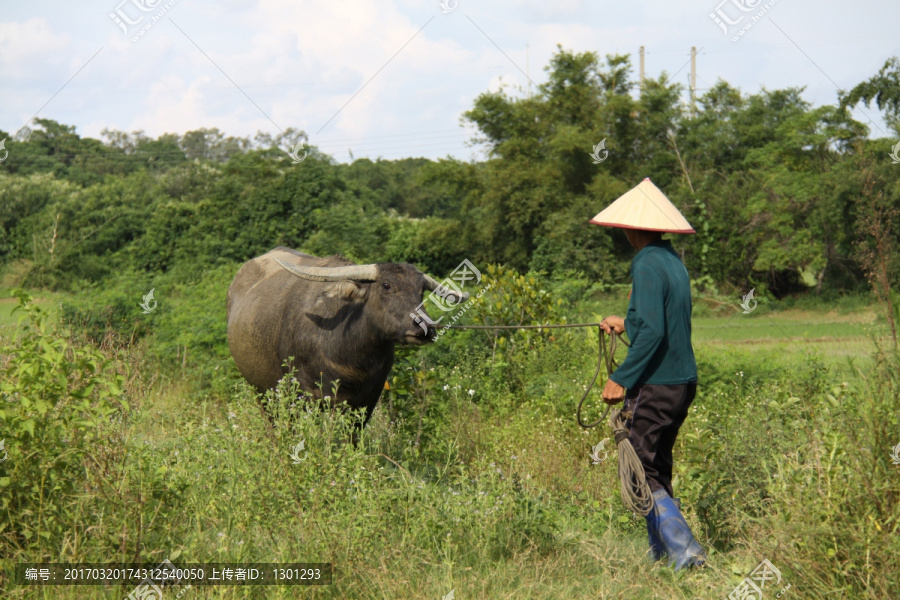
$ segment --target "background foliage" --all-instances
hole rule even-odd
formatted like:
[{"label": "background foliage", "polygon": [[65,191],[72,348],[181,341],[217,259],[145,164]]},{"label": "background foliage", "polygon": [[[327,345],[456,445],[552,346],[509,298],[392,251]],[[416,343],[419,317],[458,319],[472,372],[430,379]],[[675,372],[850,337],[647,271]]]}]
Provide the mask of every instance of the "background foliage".
[{"label": "background foliage", "polygon": [[[275,138],[259,133],[254,139],[229,137],[213,128],[150,139],[141,132],[104,131],[104,141],[79,137],[73,127],[42,118],[7,142],[9,154],[0,171],[0,265],[17,283],[63,290],[103,282],[127,270],[170,275],[178,282],[194,281],[210,268],[242,262],[280,244],[318,254],[340,253],[359,261],[409,260],[428,271],[443,272],[467,258],[477,264],[500,263],[520,271],[579,272],[597,281],[619,281],[625,276],[632,251],[621,234],[587,224],[589,218],[644,177],[651,176],[696,227],[698,234],[673,240],[696,276],[728,292],[752,288],[778,297],[815,290],[817,294],[836,294],[868,287],[855,245],[876,205],[862,199],[877,194],[880,203],[896,207],[900,193],[900,169],[890,168],[890,139],[869,139],[867,127],[851,118],[847,107],[875,101],[896,126],[898,61],[891,58],[878,74],[841,96],[835,106],[810,107],[799,87],[745,94],[721,80],[699,98],[693,117],[681,103],[681,87],[663,75],[640,86],[634,81],[629,57],[572,53],[560,48],[547,67],[547,82],[525,98],[508,90],[481,94],[464,118],[476,126],[490,159],[476,164],[449,159],[358,160],[342,165],[314,150],[302,163],[293,165],[284,150],[304,138],[293,129]],[[603,163],[593,164],[590,151],[602,139],[610,155]],[[895,216],[884,225],[892,237],[900,236],[900,224]],[[897,264],[890,271],[896,285]]]}]

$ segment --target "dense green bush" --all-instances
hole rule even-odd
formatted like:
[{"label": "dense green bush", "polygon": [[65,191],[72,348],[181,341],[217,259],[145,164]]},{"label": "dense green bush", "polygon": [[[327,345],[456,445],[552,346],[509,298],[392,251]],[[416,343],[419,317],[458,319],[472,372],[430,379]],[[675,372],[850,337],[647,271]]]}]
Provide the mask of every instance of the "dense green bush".
[{"label": "dense green bush", "polygon": [[[180,274],[170,273],[151,277],[144,273],[130,270],[121,271],[118,278],[103,286],[91,286],[81,290],[75,299],[62,303],[61,319],[79,335],[91,341],[117,347],[127,347],[138,343],[142,349],[142,355],[165,372],[181,374],[189,368],[195,377],[193,381],[202,388],[214,387],[219,392],[227,391],[236,378],[227,343],[226,292],[240,265],[225,264],[205,271],[192,281],[182,282]],[[153,297],[143,306],[142,301],[153,290]]]},{"label": "dense green bush", "polygon": [[0,544],[6,557],[24,552],[36,559],[56,557],[81,516],[73,499],[94,481],[85,475],[98,455],[106,454],[97,446],[115,445],[127,407],[123,402],[123,378],[109,359],[91,346],[81,346],[69,340],[67,332],[50,324],[45,311],[33,305],[27,293],[18,289],[15,293],[24,317],[15,340],[0,347],[0,430],[6,450],[0,468]]}]

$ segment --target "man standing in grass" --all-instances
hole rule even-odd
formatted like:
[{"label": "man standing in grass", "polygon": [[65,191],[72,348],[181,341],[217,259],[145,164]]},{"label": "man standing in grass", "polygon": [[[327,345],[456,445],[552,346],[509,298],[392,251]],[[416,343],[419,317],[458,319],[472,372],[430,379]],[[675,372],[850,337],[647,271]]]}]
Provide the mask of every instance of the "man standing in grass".
[{"label": "man standing in grass", "polygon": [[631,343],[627,358],[608,380],[602,394],[604,401],[612,405],[625,400],[624,414],[631,413],[627,423],[630,433],[629,438],[642,464],[655,505],[646,517],[649,541],[654,560],[669,556],[669,564],[677,569],[702,565],[705,559],[702,548],[695,539],[680,510],[680,504],[674,497],[671,483],[673,462],[672,451],[678,431],[696,394],[697,370],[691,343],[691,292],[688,272],[668,240],[661,240],[661,233],[695,233],[681,213],[648,178],[594,217],[590,223],[623,228],[630,243],[637,251],[631,266],[633,284],[626,317],[608,316],[600,325],[607,334],[626,332]]}]

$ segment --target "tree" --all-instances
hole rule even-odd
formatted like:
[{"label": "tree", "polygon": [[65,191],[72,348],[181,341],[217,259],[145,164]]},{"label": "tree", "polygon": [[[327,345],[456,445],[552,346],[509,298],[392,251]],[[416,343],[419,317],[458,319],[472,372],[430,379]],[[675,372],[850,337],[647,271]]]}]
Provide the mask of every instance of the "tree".
[{"label": "tree", "polygon": [[873,100],[880,110],[884,110],[887,123],[900,135],[900,59],[891,56],[875,76],[857,85],[848,92],[840,96],[840,107],[844,109],[854,106],[861,101],[868,107]]},{"label": "tree", "polygon": [[882,305],[892,335],[894,350],[898,349],[897,319],[900,318],[900,298],[895,290],[900,269],[900,255],[897,250],[896,240],[900,235],[900,209],[895,202],[890,202],[885,193],[885,183],[874,168],[870,165],[863,173],[863,187],[860,208],[861,213],[858,223],[859,239],[857,243],[857,256],[876,297]]},{"label": "tree", "polygon": [[227,137],[217,128],[202,128],[200,129],[186,132],[180,141],[180,145],[188,159],[194,160],[198,159],[219,162],[225,162],[231,157],[248,151],[252,145],[248,138]]}]

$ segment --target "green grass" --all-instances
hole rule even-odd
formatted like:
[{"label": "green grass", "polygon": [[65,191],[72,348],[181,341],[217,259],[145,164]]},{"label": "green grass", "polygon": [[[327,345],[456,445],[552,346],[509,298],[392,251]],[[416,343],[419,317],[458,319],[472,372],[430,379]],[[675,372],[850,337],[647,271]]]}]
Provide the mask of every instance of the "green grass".
[{"label": "green grass", "polygon": [[[695,297],[692,324],[692,341],[697,357],[712,360],[722,356],[733,356],[735,364],[744,363],[790,366],[800,365],[810,356],[817,357],[822,363],[847,377],[855,377],[855,368],[867,369],[872,363],[871,356],[876,350],[876,339],[884,348],[890,345],[889,331],[880,308],[867,294],[832,299],[808,298],[786,300],[780,303],[762,301],[750,314],[743,314],[738,299],[727,301],[721,298]],[[582,306],[589,309],[579,313],[579,320],[591,321],[595,315],[625,314],[628,301],[628,288],[624,287],[615,291],[596,294]]]},{"label": "green grass", "polygon": [[[11,289],[0,289],[0,336],[3,335],[4,329],[17,324],[21,315],[13,312],[17,304],[17,300],[11,296]],[[55,292],[42,292],[33,299],[34,303],[48,310],[51,314],[56,315],[58,309],[59,303],[69,298],[69,295]]]},{"label": "green grass", "polygon": [[696,354],[712,357],[722,352],[738,351],[754,361],[776,361],[784,365],[801,363],[808,356],[818,357],[826,366],[851,376],[850,361],[855,367],[864,368],[870,367],[872,353],[876,351],[876,340],[883,345],[889,344],[888,330],[874,306],[857,306],[855,311],[843,313],[833,309],[817,311],[806,309],[767,310],[762,308],[747,314],[735,310],[729,315],[694,317],[693,322],[693,342]]},{"label": "green grass", "polygon": [[[198,390],[190,368],[181,373],[147,359],[141,345],[119,353],[130,411],[106,425],[106,438],[88,447],[80,490],[65,501],[57,529],[46,540],[15,537],[19,521],[32,522],[35,512],[16,512],[0,529],[0,543],[7,562],[0,565],[0,584],[9,598],[122,598],[132,590],[76,587],[30,588],[11,585],[1,573],[20,561],[158,561],[177,555],[175,562],[333,562],[336,583],[320,588],[193,587],[181,598],[442,598],[454,589],[456,598],[724,598],[764,557],[772,561],[792,588],[787,598],[879,598],[896,596],[900,530],[899,487],[884,447],[897,431],[897,398],[872,370],[866,379],[828,369],[828,364],[839,365],[841,352],[875,365],[857,329],[879,326],[873,310],[862,305],[843,314],[806,308],[694,318],[701,387],[676,449],[676,490],[684,502],[686,517],[709,555],[708,569],[678,573],[647,561],[645,523],[622,509],[613,451],[602,465],[590,466],[587,450],[610,433],[605,427],[583,432],[574,422],[575,401],[594,370],[596,345],[588,331],[569,331],[549,339],[512,336],[491,361],[478,351],[484,340],[470,331],[399,358],[387,392],[357,448],[347,443],[347,419],[330,413],[294,412],[293,421],[280,420],[295,395],[287,386],[272,400],[277,426],[271,429],[246,385]],[[25,437],[7,442],[17,452],[0,467],[0,480],[24,455],[52,457],[55,451]],[[308,460],[294,465],[288,455],[302,438]],[[600,409],[597,389],[589,407],[590,417]]]},{"label": "green grass", "polygon": [[874,333],[887,333],[877,322],[877,315],[871,307],[849,314],[839,314],[835,312],[816,312],[792,309],[776,312],[772,311],[746,314],[736,311],[731,316],[703,317],[695,317],[693,321],[694,341],[699,344],[706,342],[719,343],[735,342],[764,343],[781,340],[797,340],[806,342],[826,339],[855,338],[864,338]]}]

